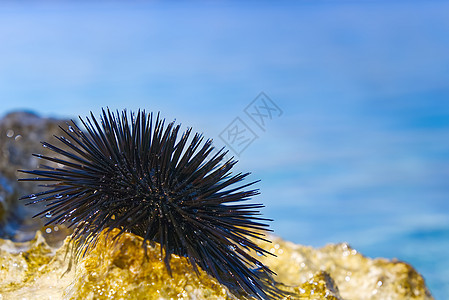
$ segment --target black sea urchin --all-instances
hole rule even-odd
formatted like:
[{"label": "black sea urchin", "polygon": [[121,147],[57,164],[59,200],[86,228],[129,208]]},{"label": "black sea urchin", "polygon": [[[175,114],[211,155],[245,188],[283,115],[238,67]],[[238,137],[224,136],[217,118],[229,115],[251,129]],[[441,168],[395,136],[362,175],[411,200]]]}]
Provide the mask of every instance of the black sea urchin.
[{"label": "black sea urchin", "polygon": [[126,111],[113,113],[108,110],[103,110],[100,124],[91,112],[91,119],[80,119],[85,128],[85,133],[72,121],[67,129],[61,128],[65,136],[55,137],[70,150],[65,150],[44,141],[42,145],[61,155],[64,159],[33,154],[39,158],[60,164],[62,168],[54,168],[44,165],[39,170],[21,171],[38,177],[19,180],[45,182],[46,191],[21,198],[31,200],[30,204],[47,201],[47,208],[36,216],[52,216],[47,225],[66,223],[74,227],[73,238],[84,251],[95,244],[97,235],[104,229],[118,228],[122,232],[131,232],[144,238],[144,244],[156,242],[160,243],[165,265],[170,274],[170,255],[175,254],[187,257],[197,273],[198,266],[226,286],[234,293],[245,297],[261,299],[276,299],[282,294],[273,284],[272,271],[247,252],[251,249],[259,254],[270,254],[255,244],[250,238],[262,239],[268,226],[261,222],[270,220],[258,217],[261,204],[238,204],[257,194],[257,190],[242,190],[256,182],[237,186],[249,173],[232,175],[230,171],[235,163],[232,159],[222,162],[226,153],[222,149],[212,156],[212,141],[208,140],[202,145],[203,137],[197,132],[188,144],[191,128],[184,132],[181,138],[177,138],[180,126],[170,122],[164,129],[164,122],[158,115],[154,124],[152,114],[146,114],[144,110],[129,116]]}]

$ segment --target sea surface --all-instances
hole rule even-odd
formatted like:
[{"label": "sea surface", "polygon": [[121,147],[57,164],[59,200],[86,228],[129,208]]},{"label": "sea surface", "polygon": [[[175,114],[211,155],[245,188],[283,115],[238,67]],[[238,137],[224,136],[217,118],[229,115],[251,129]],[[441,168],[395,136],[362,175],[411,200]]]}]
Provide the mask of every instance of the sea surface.
[{"label": "sea surface", "polygon": [[256,186],[262,193],[252,201],[264,203],[263,215],[274,220],[271,225],[277,235],[294,242],[319,247],[329,243],[347,242],[366,256],[393,258],[409,262],[422,274],[436,299],[445,299],[449,293],[449,20],[449,1],[301,1],[276,4],[269,2],[163,2],[60,2],[54,1],[17,3],[6,1],[0,3],[0,116],[15,110],[30,110],[43,116],[63,118],[100,114],[101,108],[158,111],[169,121],[175,120],[213,139],[218,149],[225,145],[239,162],[235,172],[252,172],[248,180],[261,180]]}]

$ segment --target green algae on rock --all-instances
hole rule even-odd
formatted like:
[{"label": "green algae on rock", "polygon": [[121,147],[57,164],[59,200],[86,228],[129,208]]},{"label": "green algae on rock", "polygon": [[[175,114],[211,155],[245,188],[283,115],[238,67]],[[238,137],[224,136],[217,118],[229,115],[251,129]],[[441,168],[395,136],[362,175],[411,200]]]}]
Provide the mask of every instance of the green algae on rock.
[{"label": "green algae on rock", "polygon": [[[104,232],[100,235],[97,245],[66,273],[70,260],[66,252],[70,237],[66,239],[64,245],[57,249],[49,246],[39,231],[30,243],[14,243],[8,240],[0,240],[0,299],[16,299],[20,298],[33,299],[242,299],[230,294],[224,286],[201,270],[199,276],[194,273],[186,258],[172,255],[171,261],[173,276],[169,276],[161,257],[159,245],[147,246],[147,258],[142,248],[142,238],[125,232],[118,240],[112,240],[115,230],[107,236]],[[293,293],[292,297],[283,299],[433,299],[425,284],[424,279],[409,265],[402,262],[367,258],[345,244],[329,245],[319,249],[297,245],[272,236],[273,243],[264,243],[259,245],[279,257],[258,257],[266,264],[278,273],[277,280],[282,283],[277,288]]]},{"label": "green algae on rock", "polygon": [[69,299],[227,299],[226,289],[214,279],[201,270],[198,277],[185,257],[175,255],[171,256],[172,278],[168,273],[161,255],[160,246],[156,243],[154,247],[148,246],[146,258],[142,245],[142,238],[132,234],[125,234],[114,242],[110,239],[120,231],[116,229],[109,233],[109,241],[105,230],[101,233],[96,247],[87,253],[76,266],[76,278],[67,289],[65,295]]}]

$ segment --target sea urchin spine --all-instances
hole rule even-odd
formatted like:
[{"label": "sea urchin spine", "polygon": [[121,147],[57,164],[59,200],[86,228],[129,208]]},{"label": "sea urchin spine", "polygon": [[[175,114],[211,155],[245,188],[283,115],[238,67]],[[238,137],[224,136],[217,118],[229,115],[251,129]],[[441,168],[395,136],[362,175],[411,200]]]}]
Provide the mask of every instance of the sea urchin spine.
[{"label": "sea urchin spine", "polygon": [[161,246],[161,252],[167,269],[170,274],[170,255],[175,254],[187,257],[197,273],[198,266],[229,288],[231,292],[245,297],[261,299],[275,299],[282,294],[273,284],[272,271],[248,253],[255,250],[258,254],[271,254],[255,244],[252,239],[265,240],[263,232],[268,231],[268,225],[262,222],[270,220],[259,217],[262,204],[239,204],[257,194],[257,190],[243,190],[256,182],[237,186],[249,173],[232,175],[230,171],[236,161],[231,159],[223,162],[226,152],[222,149],[212,156],[213,147],[211,139],[203,142],[203,137],[197,132],[188,144],[191,128],[187,129],[178,140],[179,125],[170,122],[164,129],[164,121],[157,117],[153,124],[153,115],[142,111],[129,116],[126,111],[114,113],[102,110],[100,124],[91,112],[91,118],[80,119],[86,131],[82,131],[73,121],[66,129],[61,127],[64,136],[55,136],[68,150],[43,141],[42,145],[59,154],[60,158],[33,154],[37,157],[64,166],[57,169],[44,164],[37,170],[18,170],[36,177],[19,180],[44,182],[45,191],[21,198],[31,200],[28,204],[47,202],[46,209],[35,216],[52,216],[47,224],[63,224],[74,227],[72,238],[86,251],[95,244],[96,238],[102,230],[118,228],[121,233],[130,232],[143,237],[145,250],[147,242],[158,242]]}]

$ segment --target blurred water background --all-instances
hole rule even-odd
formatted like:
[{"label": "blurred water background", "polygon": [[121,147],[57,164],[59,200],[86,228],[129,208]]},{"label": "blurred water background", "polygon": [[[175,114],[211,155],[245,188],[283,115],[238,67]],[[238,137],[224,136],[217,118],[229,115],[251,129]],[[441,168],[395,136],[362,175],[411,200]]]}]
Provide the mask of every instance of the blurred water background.
[{"label": "blurred water background", "polygon": [[[396,258],[409,262],[423,275],[436,299],[444,299],[449,293],[449,75],[449,3],[445,1],[301,1],[274,4],[270,2],[132,2],[0,2],[0,115],[19,109],[33,111],[43,116],[76,118],[92,111],[98,115],[101,107],[158,110],[170,121],[174,119],[213,138],[218,148],[229,142],[226,129],[237,117],[258,137],[240,153],[236,171],[252,171],[251,180],[262,179],[257,187],[262,191],[256,200],[265,204],[264,215],[274,219],[272,226],[276,234],[297,243],[315,246],[346,241],[366,256]],[[271,116],[259,105],[260,111],[266,113],[262,128],[244,110],[262,102],[252,102],[262,91],[278,106]]]}]

